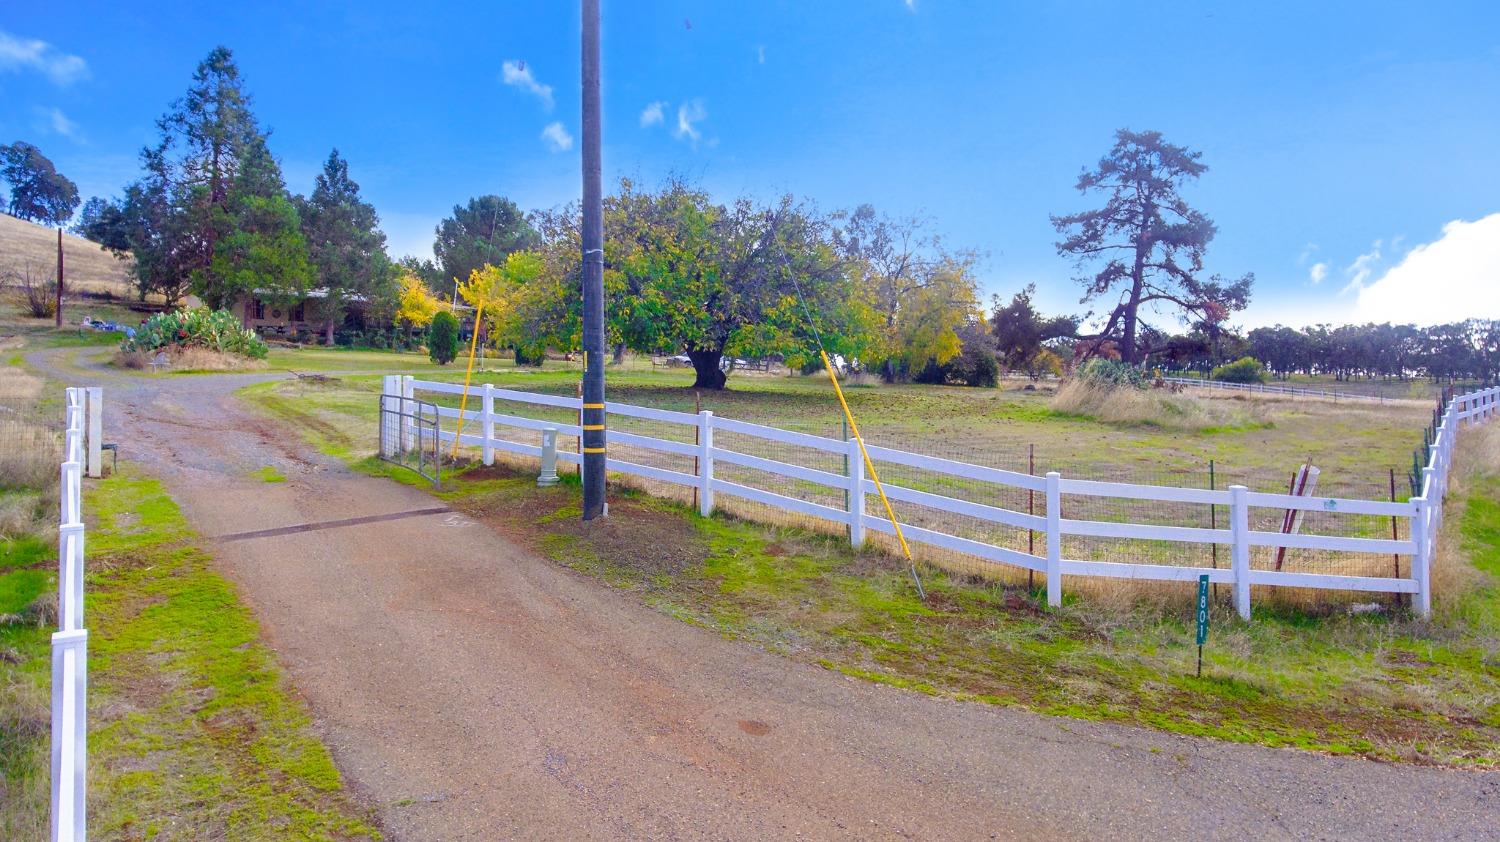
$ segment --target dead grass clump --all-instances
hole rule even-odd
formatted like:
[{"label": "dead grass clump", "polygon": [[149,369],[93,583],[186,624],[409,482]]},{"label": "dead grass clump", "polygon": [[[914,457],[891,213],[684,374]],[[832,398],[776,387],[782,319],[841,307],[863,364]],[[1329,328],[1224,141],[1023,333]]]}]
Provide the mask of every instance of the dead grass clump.
[{"label": "dead grass clump", "polygon": [[11,407],[22,407],[34,405],[39,398],[43,386],[41,379],[30,374],[18,366],[8,366],[0,369],[0,406]]},{"label": "dead grass clump", "polygon": [[48,730],[50,726],[48,694],[27,674],[11,670],[0,673],[0,766],[6,774],[0,775],[0,838],[19,839],[41,839],[46,837],[48,822]]},{"label": "dead grass clump", "polygon": [[13,538],[28,535],[42,535],[45,531],[42,527],[39,516],[42,512],[42,497],[40,493],[23,491],[0,493],[0,537]]},{"label": "dead grass clump", "polygon": [[27,490],[48,488],[57,481],[62,447],[57,435],[41,426],[17,420],[0,420],[0,490]]},{"label": "dead grass clump", "polygon": [[1147,425],[1182,430],[1204,430],[1214,428],[1241,428],[1259,423],[1250,406],[1237,406],[1164,390],[1109,386],[1075,379],[1064,384],[1050,401],[1049,407],[1058,412],[1089,417],[1106,423]]},{"label": "dead grass clump", "polygon": [[263,360],[255,360],[247,357],[196,347],[166,349],[162,351],[118,351],[111,362],[118,367],[136,370],[146,369],[159,352],[168,356],[170,370],[183,371],[252,371],[266,369],[267,363]]}]

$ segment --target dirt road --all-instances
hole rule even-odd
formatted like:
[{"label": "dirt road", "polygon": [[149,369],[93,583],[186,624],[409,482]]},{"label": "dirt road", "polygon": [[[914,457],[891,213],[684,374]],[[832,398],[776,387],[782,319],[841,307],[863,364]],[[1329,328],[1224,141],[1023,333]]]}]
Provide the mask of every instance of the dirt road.
[{"label": "dirt road", "polygon": [[[414,489],[352,473],[243,407],[231,393],[257,376],[130,378],[90,371],[106,388],[106,437],[164,479],[216,556],[256,614],[354,790],[376,806],[389,837],[399,839],[1158,838],[1481,838],[1495,832],[1500,774],[1456,772],[1237,745],[939,699],[870,684],[785,660],[658,614],[623,594],[527,553]],[[32,354],[33,363],[77,384],[80,351]],[[289,481],[272,485],[250,477],[261,465],[277,466]]]}]

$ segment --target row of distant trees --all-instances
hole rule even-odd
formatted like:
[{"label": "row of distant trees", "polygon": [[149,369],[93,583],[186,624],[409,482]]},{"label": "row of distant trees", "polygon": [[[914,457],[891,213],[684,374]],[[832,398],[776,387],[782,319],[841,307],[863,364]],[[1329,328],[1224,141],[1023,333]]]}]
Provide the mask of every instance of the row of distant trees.
[{"label": "row of distant trees", "polygon": [[1426,327],[1411,325],[1375,324],[1334,326],[1320,325],[1300,330],[1282,326],[1251,330],[1242,342],[1246,352],[1260,360],[1270,373],[1284,378],[1294,373],[1331,375],[1338,379],[1426,377],[1437,380],[1468,380],[1491,381],[1500,376],[1500,319],[1473,319],[1465,321]]}]

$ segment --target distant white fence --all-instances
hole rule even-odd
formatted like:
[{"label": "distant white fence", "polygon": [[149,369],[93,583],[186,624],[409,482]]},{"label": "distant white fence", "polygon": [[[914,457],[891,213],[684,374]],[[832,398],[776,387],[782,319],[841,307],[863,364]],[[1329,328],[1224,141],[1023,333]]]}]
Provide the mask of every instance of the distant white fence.
[{"label": "distant white fence", "polygon": [[[1299,397],[1312,397],[1330,399],[1336,402],[1341,400],[1385,403],[1387,399],[1384,394],[1370,395],[1339,391],[1331,389],[1299,387],[1279,384],[1245,383],[1235,383],[1205,379],[1174,376],[1165,376],[1160,379],[1166,383],[1201,389]],[[1391,400],[1398,399],[1393,396]]]},{"label": "distant white fence", "polygon": [[51,753],[51,839],[55,842],[73,842],[86,839],[87,695],[87,630],[83,627],[84,526],[82,514],[82,486],[86,456],[89,475],[99,477],[102,406],[101,388],[67,388],[65,395],[65,451],[61,466],[58,587],[59,631],[52,635]]},{"label": "distant white fence", "polygon": [[[1240,616],[1250,618],[1251,585],[1412,594],[1416,611],[1425,618],[1431,611],[1430,570],[1458,425],[1482,423],[1495,416],[1500,389],[1491,389],[1456,397],[1443,418],[1425,475],[1422,495],[1405,502],[1380,501],[1253,492],[1240,484],[1217,490],[1066,479],[1056,472],[1036,476],[870,445],[871,460],[1038,493],[1045,498],[1044,514],[1021,512],[886,482],[884,492],[894,500],[1044,534],[1045,555],[1038,555],[903,522],[906,540],[972,556],[993,564],[1045,573],[1049,605],[1061,605],[1063,575],[1190,583],[1207,574],[1211,582],[1233,585],[1233,602]],[[863,545],[867,530],[894,534],[891,520],[866,511],[866,495],[877,493],[866,476],[856,443],[719,417],[708,411],[689,413],[609,402],[608,415],[695,430],[694,442],[610,430],[609,444],[695,458],[691,473],[608,457],[608,470],[696,490],[701,514],[713,513],[716,495],[726,495],[847,526],[852,544]],[[578,412],[580,399],[483,386],[471,389],[472,411],[439,405],[436,410],[443,419],[465,419],[458,443],[479,448],[484,464],[492,464],[496,450],[541,458],[543,447],[496,436],[497,426],[578,437],[580,426],[497,411],[497,405],[561,408]],[[1061,538],[1067,535],[1224,545],[1230,548],[1229,568],[1063,558]],[[1219,505],[1229,511],[1228,528],[1208,528],[1066,518],[1062,516],[1064,496]],[[1251,568],[1252,547],[1284,548],[1409,557],[1410,577],[1354,576]],[[1252,530],[1252,508],[1373,516],[1408,521],[1406,540]],[[717,478],[714,469],[721,464],[736,465],[844,492],[845,506],[837,507]],[[847,457],[841,474],[718,446],[715,433],[729,433]],[[390,375],[384,393],[415,400],[419,392],[462,395],[463,386]],[[558,451],[556,460],[578,465],[578,454]],[[437,438],[451,444],[456,432],[439,428]]]}]

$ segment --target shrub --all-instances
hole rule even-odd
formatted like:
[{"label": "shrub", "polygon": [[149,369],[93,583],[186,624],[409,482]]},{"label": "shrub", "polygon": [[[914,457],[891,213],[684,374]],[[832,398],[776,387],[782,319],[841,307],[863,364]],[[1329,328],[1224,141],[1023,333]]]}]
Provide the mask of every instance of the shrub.
[{"label": "shrub", "polygon": [[1062,359],[1055,353],[1048,349],[1041,349],[1026,360],[1021,369],[1034,383],[1043,376],[1062,377],[1064,369]]},{"label": "shrub", "polygon": [[930,357],[925,366],[911,377],[915,383],[992,388],[997,385],[1000,372],[1000,365],[994,353],[987,348],[977,347],[964,347],[962,352],[945,363],[939,363]]},{"label": "shrub", "polygon": [[1112,387],[1132,387],[1138,389],[1145,389],[1150,385],[1141,371],[1126,363],[1101,357],[1096,357],[1089,360],[1076,371],[1076,378],[1084,383],[1095,386]]},{"label": "shrub", "polygon": [[1212,380],[1234,383],[1263,383],[1267,378],[1265,369],[1259,361],[1252,357],[1247,356],[1230,363],[1213,368],[1210,375]]},{"label": "shrub", "polygon": [[227,311],[198,308],[155,314],[136,330],[135,335],[122,343],[121,351],[128,352],[199,348],[256,359],[264,359],[268,352],[267,344],[254,332],[242,326],[238,318]]},{"label": "shrub", "polygon": [[7,280],[17,288],[21,306],[32,318],[51,318],[55,315],[57,287],[54,274],[38,272],[35,276],[29,263],[21,271],[9,271]]},{"label": "shrub", "polygon": [[458,321],[451,312],[439,311],[433,317],[428,329],[427,342],[430,360],[440,365],[445,365],[457,358],[460,342]]}]

